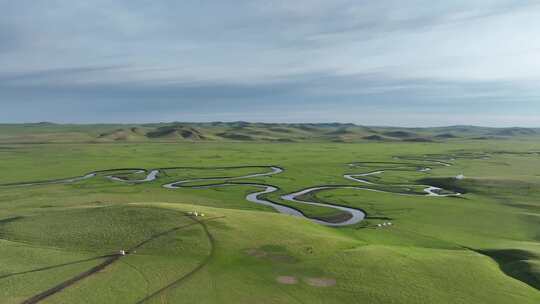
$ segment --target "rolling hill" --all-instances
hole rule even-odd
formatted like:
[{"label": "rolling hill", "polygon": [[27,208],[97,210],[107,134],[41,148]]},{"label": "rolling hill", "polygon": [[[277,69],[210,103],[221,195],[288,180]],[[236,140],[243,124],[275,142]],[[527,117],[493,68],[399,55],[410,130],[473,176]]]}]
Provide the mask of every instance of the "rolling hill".
[{"label": "rolling hill", "polygon": [[108,142],[168,142],[221,141],[296,142],[356,142],[369,141],[440,142],[456,140],[475,140],[496,139],[501,140],[513,138],[525,139],[530,138],[536,139],[540,137],[540,129],[528,128],[493,128],[470,126],[457,126],[426,128],[408,128],[373,126],[368,127],[347,123],[257,123],[238,121],[240,122],[221,122],[199,123],[179,122],[147,124],[93,124],[83,125],[46,123],[14,124],[0,124],[0,143],[16,143],[81,142],[91,143]]}]

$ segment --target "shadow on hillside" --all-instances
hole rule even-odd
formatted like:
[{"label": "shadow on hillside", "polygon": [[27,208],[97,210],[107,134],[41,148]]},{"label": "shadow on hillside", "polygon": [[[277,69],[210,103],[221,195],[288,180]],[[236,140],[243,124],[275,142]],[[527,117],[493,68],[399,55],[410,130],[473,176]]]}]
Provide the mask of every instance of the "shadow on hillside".
[{"label": "shadow on hillside", "polygon": [[540,291],[540,273],[534,271],[531,264],[531,260],[537,259],[538,257],[530,252],[524,250],[512,249],[475,250],[471,249],[481,254],[488,256],[498,263],[501,270],[507,275],[523,282]]}]

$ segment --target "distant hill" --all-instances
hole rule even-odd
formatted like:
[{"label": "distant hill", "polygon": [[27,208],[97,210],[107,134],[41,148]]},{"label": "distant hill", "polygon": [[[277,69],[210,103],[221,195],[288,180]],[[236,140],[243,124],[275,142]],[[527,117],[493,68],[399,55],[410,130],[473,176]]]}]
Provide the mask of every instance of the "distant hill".
[{"label": "distant hill", "polygon": [[102,133],[98,135],[98,139],[106,140],[121,141],[135,141],[140,140],[144,138],[145,134],[144,130],[136,127],[132,127],[130,128],[120,129],[116,129],[112,131]]},{"label": "distant hill", "polygon": [[537,130],[526,128],[507,128],[503,129],[498,129],[493,131],[490,135],[501,136],[510,136],[529,135],[533,135],[539,132],[535,131]]},{"label": "distant hill", "polygon": [[58,124],[47,122],[24,124],[0,124],[0,143],[38,143],[61,142],[186,142],[223,141],[278,142],[381,142],[387,141],[424,142],[438,142],[462,140],[494,140],[540,138],[540,129],[528,128],[493,128],[470,126],[456,126],[425,128],[408,128],[373,126],[368,127],[347,123],[256,123],[241,121],[236,122],[219,122],[197,123],[181,122],[142,124]]},{"label": "distant hill", "polygon": [[405,131],[401,131],[397,130],[399,131],[392,131],[384,132],[383,134],[389,137],[404,138],[411,138],[416,136],[416,134],[411,132]]},{"label": "distant hill", "polygon": [[174,125],[168,126],[159,127],[152,131],[146,133],[146,137],[150,139],[166,139],[175,140],[179,139],[196,140],[205,140],[206,138],[201,131],[193,127],[181,125]]},{"label": "distant hill", "polygon": [[370,135],[369,136],[365,136],[362,138],[366,140],[379,141],[384,141],[385,139],[384,137],[377,135]]},{"label": "distant hill", "polygon": [[444,134],[439,134],[435,135],[435,138],[445,139],[456,138],[458,137],[456,136],[451,133],[442,133]]}]

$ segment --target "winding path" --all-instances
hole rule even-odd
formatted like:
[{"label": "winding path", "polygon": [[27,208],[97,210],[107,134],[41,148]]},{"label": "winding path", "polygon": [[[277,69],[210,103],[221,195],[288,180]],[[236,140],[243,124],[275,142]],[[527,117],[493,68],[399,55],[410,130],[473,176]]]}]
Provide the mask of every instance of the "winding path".
[{"label": "winding path", "polygon": [[[95,274],[110,266],[125,256],[119,253],[114,254],[106,255],[85,260],[42,268],[24,272],[7,275],[5,277],[33,272],[42,271],[78,263],[100,259],[104,259],[101,263],[62,282],[23,301],[21,304],[36,304],[57,293]],[[128,253],[135,252],[135,250],[156,239],[182,229],[196,225],[201,225],[210,243],[210,254],[200,263],[186,274],[174,280],[166,286],[159,289],[141,299],[136,303],[142,303],[160,294],[164,291],[176,285],[185,279],[191,276],[204,267],[210,260],[214,253],[214,240],[204,222],[195,218],[191,218],[193,222],[164,231],[151,236],[136,244],[127,250]],[[207,221],[217,219],[223,217],[215,217],[204,220]]]}]

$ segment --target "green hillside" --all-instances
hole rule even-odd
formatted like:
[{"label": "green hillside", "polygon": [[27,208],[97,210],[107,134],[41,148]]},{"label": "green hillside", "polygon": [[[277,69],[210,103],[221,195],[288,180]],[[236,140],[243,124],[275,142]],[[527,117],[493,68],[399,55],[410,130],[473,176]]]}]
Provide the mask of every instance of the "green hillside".
[{"label": "green hillside", "polygon": [[[0,167],[7,173],[0,176],[0,303],[405,303],[536,303],[540,301],[540,144],[534,140],[463,140],[454,138],[439,142],[365,141],[357,143],[315,142],[227,142],[216,135],[233,129],[266,132],[252,137],[280,134],[295,141],[298,135],[343,136],[353,130],[406,138],[448,133],[451,129],[409,129],[314,125],[202,125],[189,127],[150,125],[136,127],[124,140],[104,139],[98,143],[65,143],[50,134],[84,134],[88,137],[123,133],[127,126],[67,126],[43,125],[38,127],[2,126],[26,138],[49,138],[54,144],[0,143]],[[261,185],[271,185],[277,189],[258,198],[299,210],[306,218],[277,213],[274,208],[245,200],[249,194],[263,190]],[[314,220],[336,223],[349,219],[348,213],[333,206],[346,206],[365,212],[364,220],[336,228]],[[322,186],[329,187],[298,196],[298,200],[324,204],[314,205],[286,200],[283,195]],[[182,132],[198,130],[206,139],[182,138]],[[167,139],[146,138],[152,132],[168,135]],[[433,196],[424,191],[427,186],[441,187]],[[156,180],[145,180],[153,170],[159,171]],[[130,137],[144,138],[143,142],[129,142]],[[178,188],[163,187],[180,181]],[[161,142],[173,138],[182,142]]]},{"label": "green hillside", "polygon": [[76,125],[47,123],[25,124],[0,124],[0,142],[7,143],[79,142],[93,143],[114,142],[183,142],[206,141],[255,141],[278,142],[352,142],[375,141],[438,142],[462,139],[475,140],[540,139],[540,130],[529,128],[491,128],[468,126],[425,128],[368,127],[351,124],[331,123],[307,124],[279,124],[238,122],[182,123],[177,123],[109,125]]}]

